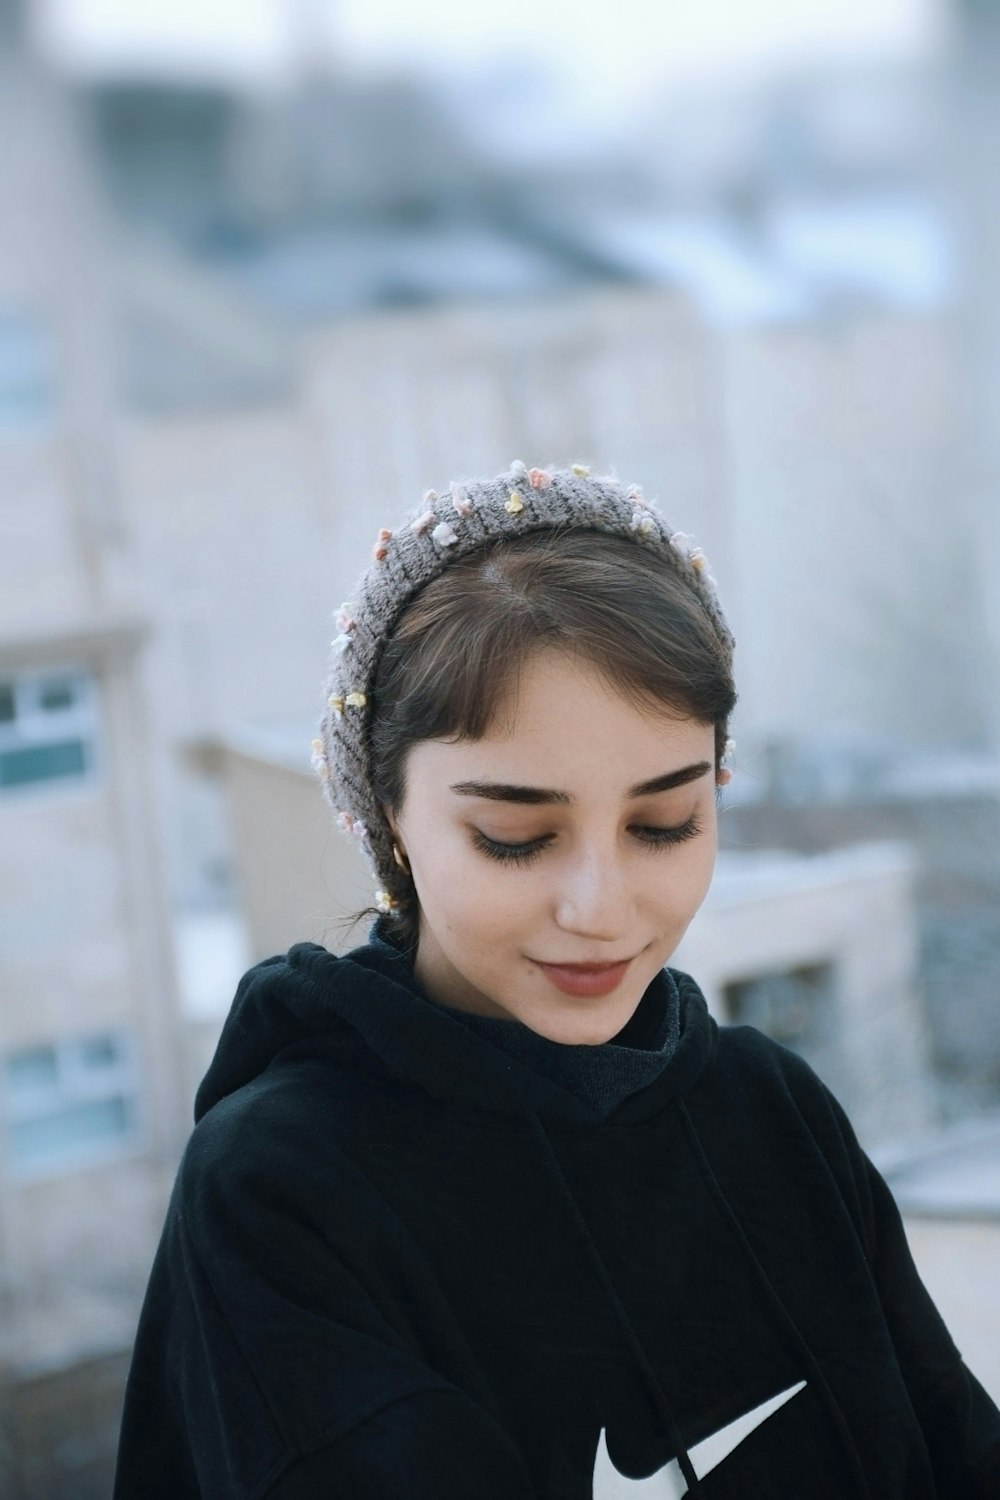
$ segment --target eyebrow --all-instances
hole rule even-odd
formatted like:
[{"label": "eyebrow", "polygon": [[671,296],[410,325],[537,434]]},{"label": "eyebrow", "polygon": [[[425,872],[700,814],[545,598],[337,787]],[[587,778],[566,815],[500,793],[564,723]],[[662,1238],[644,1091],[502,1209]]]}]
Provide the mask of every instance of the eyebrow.
[{"label": "eyebrow", "polygon": [[[568,805],[577,800],[565,791],[512,784],[476,781],[472,780],[452,784],[450,790],[459,795],[529,805]],[[626,793],[627,799],[635,799],[673,789],[699,778],[712,769],[711,762],[702,761],[634,785]]]}]

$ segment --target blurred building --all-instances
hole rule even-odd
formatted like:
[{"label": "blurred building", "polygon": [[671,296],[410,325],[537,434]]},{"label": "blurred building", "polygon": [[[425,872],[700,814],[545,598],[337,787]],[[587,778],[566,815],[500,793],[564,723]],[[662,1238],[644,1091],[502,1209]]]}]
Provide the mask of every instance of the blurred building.
[{"label": "blurred building", "polygon": [[849,849],[861,839],[904,840],[916,856],[914,895],[919,937],[919,975],[940,1102],[949,1114],[960,1114],[995,1103],[1000,1092],[1000,1013],[996,1001],[1000,961],[1000,770],[992,756],[920,752],[903,742],[872,737],[833,744],[774,741],[766,755],[747,766],[745,796],[726,811],[721,823],[722,846],[729,849],[752,848],[765,841],[804,854]]},{"label": "blurred building", "polygon": [[0,199],[6,207],[0,262],[0,884],[3,912],[0,1027],[0,1493],[22,1500],[105,1496],[123,1378],[136,1312],[185,1123],[181,1088],[182,1042],[153,805],[142,660],[148,624],[135,583],[131,539],[118,482],[110,352],[109,269],[70,100],[14,46],[13,10],[6,8],[7,46],[0,56]]},{"label": "blurred building", "polygon": [[[967,454],[987,450],[989,422],[956,334],[989,302],[992,268],[963,251],[961,204],[984,201],[977,182],[948,166],[969,156],[948,106],[958,63],[837,65],[665,111],[631,155],[510,168],[467,123],[470,93],[397,75],[363,79],[311,59],[297,83],[257,98],[231,87],[110,79],[88,84],[84,96],[110,192],[124,222],[175,247],[252,319],[270,319],[304,355],[316,461],[338,512],[355,493],[371,495],[380,521],[442,475],[529,458],[610,462],[639,479],[706,544],[738,628],[745,705],[739,733],[756,745],[800,731],[893,733],[920,743],[1000,749],[993,696],[981,686],[1000,672],[996,573],[984,565],[996,520]],[[136,375],[155,387],[161,355],[146,345]],[[599,299],[621,308],[632,297],[631,319],[592,312]],[[927,598],[948,598],[947,614],[920,607]]]}]

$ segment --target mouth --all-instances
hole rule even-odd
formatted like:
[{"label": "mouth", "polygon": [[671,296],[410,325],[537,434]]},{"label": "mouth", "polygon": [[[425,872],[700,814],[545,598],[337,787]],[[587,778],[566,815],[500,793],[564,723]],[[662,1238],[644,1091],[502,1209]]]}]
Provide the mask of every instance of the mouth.
[{"label": "mouth", "polygon": [[632,961],[630,958],[613,963],[561,964],[549,963],[533,960],[548,980],[562,992],[582,996],[598,996],[610,993],[622,980]]}]

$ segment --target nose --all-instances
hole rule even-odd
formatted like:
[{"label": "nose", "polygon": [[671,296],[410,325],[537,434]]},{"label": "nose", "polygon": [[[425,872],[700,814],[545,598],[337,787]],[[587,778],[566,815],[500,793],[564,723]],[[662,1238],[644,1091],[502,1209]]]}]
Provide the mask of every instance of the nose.
[{"label": "nose", "polygon": [[627,874],[620,859],[598,848],[579,849],[568,855],[565,867],[555,877],[555,917],[558,926],[568,932],[597,941],[617,942],[629,929],[632,894]]}]

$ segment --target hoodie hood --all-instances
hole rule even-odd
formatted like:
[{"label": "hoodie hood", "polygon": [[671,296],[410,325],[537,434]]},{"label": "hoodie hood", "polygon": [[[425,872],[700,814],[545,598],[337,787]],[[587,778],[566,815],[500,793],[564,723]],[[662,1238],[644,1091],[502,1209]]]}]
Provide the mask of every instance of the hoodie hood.
[{"label": "hoodie hood", "polygon": [[[595,1106],[488,1042],[445,1009],[426,999],[417,989],[407,955],[384,940],[376,940],[339,958],[315,943],[298,943],[285,955],[268,958],[251,969],[241,981],[212,1062],[195,1098],[196,1121],[220,1100],[255,1079],[291,1047],[298,1056],[352,1056],[354,1064],[375,1069],[448,1102],[470,1109],[519,1116],[536,1114],[556,1124],[597,1125],[605,1119]],[[680,1034],[675,1051],[656,1080],[627,1097],[612,1113],[616,1124],[638,1123],[688,1091],[713,1056],[718,1032],[696,983],[683,973],[665,969],[654,979],[653,986],[676,985],[680,1001]]]}]

